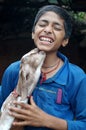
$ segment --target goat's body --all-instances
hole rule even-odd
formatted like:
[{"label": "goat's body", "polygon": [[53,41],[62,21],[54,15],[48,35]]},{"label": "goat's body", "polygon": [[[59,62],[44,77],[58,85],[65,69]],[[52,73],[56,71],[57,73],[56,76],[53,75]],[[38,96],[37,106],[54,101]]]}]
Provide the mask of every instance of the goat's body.
[{"label": "goat's body", "polygon": [[21,62],[21,64],[19,74],[19,78],[18,83],[16,87],[16,91],[18,94],[17,96],[15,92],[11,92],[10,94],[4,102],[1,109],[2,115],[1,113],[0,122],[0,130],[10,130],[11,127],[14,120],[14,117],[13,117],[8,114],[9,108],[9,106],[14,106],[13,101],[20,101],[26,103],[27,103],[27,100],[28,102],[27,96],[31,96],[32,93],[37,83],[40,76],[41,70],[42,65],[45,58],[45,54],[44,52],[40,52],[39,54],[38,49],[35,49],[33,50],[22,57]]}]

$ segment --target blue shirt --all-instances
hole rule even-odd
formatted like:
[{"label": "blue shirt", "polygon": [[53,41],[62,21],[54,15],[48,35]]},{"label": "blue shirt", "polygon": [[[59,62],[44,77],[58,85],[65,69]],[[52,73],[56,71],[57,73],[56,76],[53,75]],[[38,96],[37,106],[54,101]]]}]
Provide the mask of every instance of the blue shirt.
[{"label": "blue shirt", "polygon": [[[68,60],[63,54],[59,53],[58,52],[58,56],[64,61],[64,64],[56,74],[52,77],[48,79],[41,84],[40,82],[41,78],[41,76],[35,89],[33,93],[34,100],[37,105],[43,110],[49,114],[53,115],[53,116],[61,118],[66,120],[68,125],[68,130],[85,130],[86,128],[86,77],[84,71],[79,67],[75,65],[70,63]],[[20,66],[20,61],[18,61],[16,62],[11,64],[6,70],[3,76],[2,81],[1,93],[0,106],[9,94],[16,86],[18,79],[19,72]],[[25,127],[25,130],[48,130],[48,128],[43,128],[27,127],[29,126]]]}]

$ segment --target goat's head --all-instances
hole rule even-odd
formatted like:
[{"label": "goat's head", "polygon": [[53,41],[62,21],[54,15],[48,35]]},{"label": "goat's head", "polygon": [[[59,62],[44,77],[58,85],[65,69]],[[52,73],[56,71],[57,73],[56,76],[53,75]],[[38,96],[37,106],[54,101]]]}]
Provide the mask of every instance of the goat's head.
[{"label": "goat's head", "polygon": [[35,49],[34,49],[28,53],[24,55],[21,59],[21,62],[19,74],[19,78],[17,87],[17,91],[23,98],[27,96],[27,93],[29,96],[32,92],[39,78],[41,72],[41,68],[43,63],[46,56],[45,52],[41,51],[40,52],[37,48]]},{"label": "goat's head", "polygon": [[33,80],[32,76],[34,74],[35,76],[35,73],[38,68],[41,69],[43,63],[46,56],[46,55],[44,51],[39,51],[38,48],[36,48],[34,49],[28,53],[24,55],[21,59],[20,74],[23,80],[24,81],[28,79],[30,80],[32,78]]}]

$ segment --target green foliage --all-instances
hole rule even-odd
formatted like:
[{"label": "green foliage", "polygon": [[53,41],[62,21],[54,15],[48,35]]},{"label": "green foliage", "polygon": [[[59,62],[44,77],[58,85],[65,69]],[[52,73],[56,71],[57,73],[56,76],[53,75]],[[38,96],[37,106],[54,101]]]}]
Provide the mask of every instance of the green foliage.
[{"label": "green foliage", "polygon": [[73,12],[71,13],[74,18],[75,19],[81,21],[86,21],[86,13],[84,12],[75,12],[77,13]]}]

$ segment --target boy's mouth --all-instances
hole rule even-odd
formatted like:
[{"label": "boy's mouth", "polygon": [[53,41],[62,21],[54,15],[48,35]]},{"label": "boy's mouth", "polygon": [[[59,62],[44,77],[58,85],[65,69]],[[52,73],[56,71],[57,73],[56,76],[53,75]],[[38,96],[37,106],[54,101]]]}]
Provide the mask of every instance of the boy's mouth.
[{"label": "boy's mouth", "polygon": [[53,38],[49,37],[41,36],[39,37],[40,41],[43,41],[51,44],[52,43],[54,42]]}]

